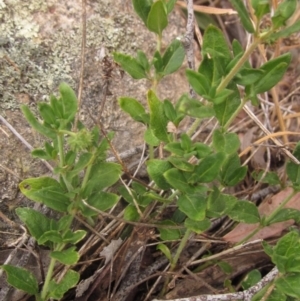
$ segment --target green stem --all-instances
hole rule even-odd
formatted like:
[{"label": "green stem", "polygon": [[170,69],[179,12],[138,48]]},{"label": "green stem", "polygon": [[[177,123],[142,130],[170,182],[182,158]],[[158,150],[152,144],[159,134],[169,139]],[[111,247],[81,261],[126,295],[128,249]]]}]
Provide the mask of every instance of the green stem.
[{"label": "green stem", "polygon": [[[59,166],[62,170],[64,168],[65,164],[64,147],[64,138],[62,134],[58,135],[57,137],[59,152]],[[67,179],[64,173],[62,172],[61,171],[61,175],[67,188],[69,192],[73,190],[73,188],[72,186]]]},{"label": "green stem", "polygon": [[268,224],[281,209],[293,198],[291,197],[294,197],[297,192],[293,188],[293,191],[291,192],[289,196],[287,196],[285,200],[266,218],[266,225],[268,225]]},{"label": "green stem", "polygon": [[[47,273],[44,284],[42,290],[41,295],[41,299],[42,301],[46,301],[48,299],[46,299],[48,292],[49,284],[52,278],[55,265],[57,259],[51,258],[50,263],[48,267]],[[55,251],[61,251],[65,248],[66,244],[67,243],[59,243],[52,249]],[[73,219],[71,219],[62,232],[62,236],[64,236],[70,228],[73,221]]]},{"label": "green stem", "polygon": [[152,159],[154,159],[154,147],[151,145],[149,145],[149,157],[150,161]]},{"label": "green stem", "polygon": [[251,238],[263,228],[263,227],[264,226],[260,225],[255,229],[243,239],[235,245],[239,245],[242,244],[246,242]]},{"label": "green stem", "polygon": [[52,258],[51,258],[47,273],[43,287],[41,294],[41,300],[45,301],[47,296],[49,284],[52,278],[53,273],[56,261],[56,259]]},{"label": "green stem", "polygon": [[57,137],[58,142],[59,154],[60,161],[59,166],[61,168],[63,168],[65,164],[64,151],[64,139],[62,134],[61,134]]},{"label": "green stem", "polygon": [[93,163],[95,159],[95,154],[93,154],[93,155],[90,161],[89,160],[89,165],[87,166],[86,171],[84,175],[84,176],[81,187],[82,191],[84,189],[88,181],[89,177],[93,164]]},{"label": "green stem", "polygon": [[238,72],[240,69],[246,62],[257,46],[261,43],[261,39],[260,38],[256,38],[250,46],[244,53],[243,55],[233,68],[230,71],[227,75],[221,82],[218,87],[216,91],[216,94],[220,92],[227,87],[227,86],[234,77]]},{"label": "green stem", "polygon": [[187,133],[187,134],[189,137],[192,136],[200,124],[202,120],[200,119],[196,119],[188,130]]},{"label": "green stem", "polygon": [[[174,269],[175,269],[179,258],[192,232],[191,230],[187,229],[178,247],[175,255],[172,260],[170,268],[171,273]],[[165,295],[170,280],[170,276],[167,276],[163,288],[161,292],[161,296]]]},{"label": "green stem", "polygon": [[157,35],[157,50],[160,54],[161,51],[161,47],[162,37],[161,35]]},{"label": "green stem", "polygon": [[242,240],[238,243],[238,245],[243,243],[247,241],[251,238],[260,230],[264,227],[269,225],[270,222],[276,215],[291,199],[297,192],[294,190],[289,194],[291,195],[287,196],[283,202],[267,217],[266,218],[262,226],[262,224],[261,224]]},{"label": "green stem", "polygon": [[170,271],[173,271],[176,267],[178,260],[184,248],[185,247],[188,240],[192,232],[190,229],[187,229],[182,239],[181,240],[176,252],[175,256],[174,256],[172,261],[171,264]]}]

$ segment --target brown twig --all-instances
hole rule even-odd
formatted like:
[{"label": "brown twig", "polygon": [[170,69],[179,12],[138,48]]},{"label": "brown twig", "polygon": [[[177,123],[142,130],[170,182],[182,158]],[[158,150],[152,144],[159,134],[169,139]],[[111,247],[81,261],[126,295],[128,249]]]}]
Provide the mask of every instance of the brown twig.
[{"label": "brown twig", "polygon": [[82,32],[81,51],[81,62],[80,75],[78,93],[78,109],[77,113],[75,117],[75,120],[73,128],[76,131],[77,127],[82,100],[83,83],[84,73],[85,58],[86,40],[86,0],[82,0]]}]

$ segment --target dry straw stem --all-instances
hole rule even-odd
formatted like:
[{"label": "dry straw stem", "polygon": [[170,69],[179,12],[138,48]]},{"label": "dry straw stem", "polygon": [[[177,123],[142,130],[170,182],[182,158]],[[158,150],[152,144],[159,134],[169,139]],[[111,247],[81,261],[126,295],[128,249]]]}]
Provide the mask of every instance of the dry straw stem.
[{"label": "dry straw stem", "polygon": [[[193,5],[193,7],[194,11],[195,11],[206,14],[220,15],[229,14],[227,15],[237,14],[237,12],[236,11],[232,9],[218,8],[205,6],[199,5]],[[177,1],[177,3],[176,4],[182,7],[187,8],[187,5],[182,1]]]},{"label": "dry straw stem", "polygon": [[[272,136],[273,135],[261,122],[250,109],[247,105],[244,105],[243,109],[248,115],[260,128],[273,142],[276,145],[281,148],[282,148],[282,151],[295,163],[299,165],[300,163],[293,155],[290,151],[287,150],[281,142]],[[278,136],[282,136],[282,132],[281,134]],[[243,152],[244,153],[246,150]]]},{"label": "dry straw stem", "polygon": [[77,130],[77,127],[82,100],[83,85],[84,69],[85,59],[86,39],[86,0],[82,0],[82,32],[81,51],[81,60],[80,75],[78,93],[78,110],[76,116],[75,115],[74,129]]},{"label": "dry straw stem", "polygon": [[[34,149],[26,140],[10,123],[5,120],[5,118],[0,115],[0,121],[2,121],[6,126],[21,142],[31,151]],[[42,159],[41,160],[47,168],[51,171],[53,171],[53,167],[46,161]],[[7,168],[6,171],[8,171]]]}]

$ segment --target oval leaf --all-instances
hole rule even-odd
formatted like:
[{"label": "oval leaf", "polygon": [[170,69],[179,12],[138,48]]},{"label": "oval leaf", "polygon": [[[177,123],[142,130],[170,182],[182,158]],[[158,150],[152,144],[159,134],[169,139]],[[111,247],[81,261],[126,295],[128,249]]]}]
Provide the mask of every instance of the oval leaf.
[{"label": "oval leaf", "polygon": [[166,50],[162,58],[164,67],[163,70],[163,74],[166,75],[170,74],[178,70],[182,64],[185,56],[185,52],[183,47],[180,41],[176,39],[172,41],[172,42]]},{"label": "oval leaf", "polygon": [[218,153],[209,155],[200,161],[199,165],[195,168],[195,175],[196,173],[195,180],[196,180],[203,183],[207,183],[211,182],[216,178],[220,171],[222,165],[226,157],[225,153],[221,152]]},{"label": "oval leaf", "polygon": [[160,189],[166,190],[171,188],[171,186],[166,180],[163,175],[165,172],[172,168],[172,164],[171,164],[167,161],[155,159],[151,159],[146,163],[147,165],[147,170],[150,177]]},{"label": "oval leaf", "polygon": [[150,111],[150,127],[153,132],[154,135],[159,139],[165,142],[169,142],[167,128],[168,120],[165,115],[164,112],[164,107],[162,102],[160,101],[152,90],[149,90],[147,96],[148,103]]},{"label": "oval leaf", "polygon": [[0,268],[4,270],[7,274],[7,282],[11,285],[16,288],[24,291],[31,295],[36,295],[38,292],[38,284],[37,280],[32,273],[27,270],[22,268],[9,265],[2,265]]},{"label": "oval leaf", "polygon": [[140,79],[147,78],[147,76],[144,68],[138,61],[138,60],[128,55],[123,54],[115,52],[113,53],[114,59],[132,78],[136,79]]},{"label": "oval leaf", "polygon": [[260,216],[257,207],[252,203],[248,201],[238,201],[228,214],[232,219],[236,221],[245,223],[252,224],[260,222]]},{"label": "oval leaf", "polygon": [[139,122],[148,123],[149,121],[146,114],[144,107],[136,99],[127,97],[122,97],[118,99],[119,104],[122,110],[129,114],[134,120]]},{"label": "oval leaf", "polygon": [[71,247],[71,248],[61,251],[54,251],[50,253],[51,258],[53,258],[57,260],[63,264],[68,265],[72,265],[76,263],[79,259],[79,253],[75,251],[75,247]]},{"label": "oval leaf", "polygon": [[64,113],[64,118],[67,122],[72,120],[76,114],[77,110],[77,98],[75,93],[71,87],[65,83],[61,83],[59,87]]},{"label": "oval leaf", "polygon": [[179,209],[183,212],[191,219],[197,221],[201,221],[205,218],[206,212],[206,201],[205,197],[197,195],[187,195],[185,194],[180,196],[177,202]]},{"label": "oval leaf", "polygon": [[233,6],[237,11],[243,25],[246,30],[250,33],[254,33],[255,31],[255,30],[252,23],[250,18],[250,14],[247,10],[242,0],[231,0],[230,1]]},{"label": "oval leaf", "polygon": [[167,27],[168,23],[167,14],[164,4],[161,0],[159,0],[152,4],[147,20],[147,27],[150,31],[154,32],[160,36],[162,35],[162,31]]},{"label": "oval leaf", "polygon": [[143,21],[145,25],[147,25],[147,21],[148,15],[150,11],[152,2],[151,0],[132,0],[133,6],[135,11],[138,15]]}]

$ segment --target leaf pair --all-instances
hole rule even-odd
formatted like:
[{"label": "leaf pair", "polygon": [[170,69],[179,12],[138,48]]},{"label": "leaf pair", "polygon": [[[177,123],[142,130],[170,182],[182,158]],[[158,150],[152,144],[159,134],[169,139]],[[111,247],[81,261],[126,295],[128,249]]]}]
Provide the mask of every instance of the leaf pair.
[{"label": "leaf pair", "polygon": [[33,114],[27,106],[23,105],[21,109],[25,117],[31,126],[37,131],[43,135],[49,138],[54,139],[56,138],[56,133],[58,129],[67,129],[68,124],[73,120],[77,111],[77,100],[76,96],[74,92],[66,83],[62,83],[59,88],[61,96],[58,100],[53,96],[51,95],[50,104],[43,103],[39,103],[38,108],[39,108],[39,112],[44,121],[43,124],[37,120]]},{"label": "leaf pair", "polygon": [[152,66],[154,66],[155,72],[155,78],[160,79],[165,76],[173,73],[179,69],[182,64],[185,54],[183,46],[179,40],[175,39],[171,43],[168,47],[163,55],[156,51],[150,64],[144,52],[139,50],[137,53],[137,57],[135,58],[131,56],[116,52],[115,51],[113,55],[115,60],[132,78],[137,79],[151,79],[150,71]]}]

